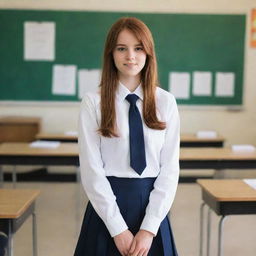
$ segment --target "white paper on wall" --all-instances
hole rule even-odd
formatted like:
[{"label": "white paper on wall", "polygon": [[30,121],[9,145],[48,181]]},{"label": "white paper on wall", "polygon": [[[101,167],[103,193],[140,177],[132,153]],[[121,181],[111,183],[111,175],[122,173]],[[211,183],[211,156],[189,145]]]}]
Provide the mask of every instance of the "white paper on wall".
[{"label": "white paper on wall", "polygon": [[55,58],[55,23],[53,22],[32,22],[26,21],[28,22],[24,22],[24,59],[27,60],[36,60],[53,61]]},{"label": "white paper on wall", "polygon": [[211,96],[212,86],[212,77],[211,72],[204,72],[196,71],[194,72],[193,73],[193,87],[192,91],[193,95],[198,96]]},{"label": "white paper on wall", "polygon": [[56,95],[75,95],[76,91],[76,66],[74,65],[54,65],[53,68],[53,78],[52,89],[52,93]]},{"label": "white paper on wall", "polygon": [[79,98],[81,99],[85,93],[90,92],[97,92],[99,89],[100,80],[101,76],[101,70],[95,69],[90,70],[84,69],[80,69],[78,72],[78,80]]},{"label": "white paper on wall", "polygon": [[190,74],[187,72],[170,72],[169,75],[169,91],[178,99],[189,99],[190,95]]},{"label": "white paper on wall", "polygon": [[235,78],[235,74],[232,72],[217,72],[216,75],[215,94],[215,96],[222,97],[233,97],[234,95]]}]

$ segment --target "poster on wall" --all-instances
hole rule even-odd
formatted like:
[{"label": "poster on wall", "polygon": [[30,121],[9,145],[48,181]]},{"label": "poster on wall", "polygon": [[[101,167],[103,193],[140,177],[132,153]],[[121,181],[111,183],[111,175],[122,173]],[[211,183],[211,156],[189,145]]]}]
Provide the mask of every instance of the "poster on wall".
[{"label": "poster on wall", "polygon": [[256,48],[256,9],[252,9],[251,22],[251,47],[252,47]]}]

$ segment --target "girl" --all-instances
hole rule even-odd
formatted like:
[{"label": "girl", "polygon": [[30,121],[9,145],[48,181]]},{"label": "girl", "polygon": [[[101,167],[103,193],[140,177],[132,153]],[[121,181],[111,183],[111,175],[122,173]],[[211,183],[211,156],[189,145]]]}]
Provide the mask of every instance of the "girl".
[{"label": "girl", "polygon": [[99,94],[86,94],[82,101],[81,106],[79,126],[79,141],[81,176],[83,185],[89,199],[76,249],[74,256],[176,256],[177,254],[167,214],[172,204],[177,186],[179,174],[179,117],[175,100],[171,94],[158,87],[157,68],[153,39],[150,30],[143,22],[135,18],[121,18],[110,28],[105,45],[104,60]]}]

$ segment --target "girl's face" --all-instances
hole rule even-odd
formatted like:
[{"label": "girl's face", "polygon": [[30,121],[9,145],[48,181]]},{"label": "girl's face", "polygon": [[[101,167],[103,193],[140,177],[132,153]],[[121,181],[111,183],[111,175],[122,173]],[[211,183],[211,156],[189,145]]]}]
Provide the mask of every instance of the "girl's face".
[{"label": "girl's face", "polygon": [[146,58],[146,54],[141,43],[138,40],[133,33],[126,29],[119,33],[116,46],[113,52],[113,56],[115,65],[118,70],[119,78],[120,80],[129,78],[134,77],[132,78],[136,77],[140,79],[140,73],[144,66],[145,66]]}]

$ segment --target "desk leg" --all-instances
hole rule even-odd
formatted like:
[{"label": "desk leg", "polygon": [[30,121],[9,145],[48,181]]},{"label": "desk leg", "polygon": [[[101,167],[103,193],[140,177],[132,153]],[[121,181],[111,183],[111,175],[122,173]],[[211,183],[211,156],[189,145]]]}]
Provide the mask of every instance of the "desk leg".
[{"label": "desk leg", "polygon": [[225,178],[225,171],[224,173],[225,169],[216,169],[214,172],[213,178],[216,179],[221,179]]},{"label": "desk leg", "polygon": [[80,183],[81,179],[80,171],[80,167],[78,165],[76,168],[76,182],[79,183]]},{"label": "desk leg", "polygon": [[13,242],[12,227],[12,220],[9,220],[8,223],[8,239],[7,254],[9,256],[13,256]]},{"label": "desk leg", "polygon": [[1,165],[0,168],[0,188],[2,188],[3,187],[4,179],[3,169]]},{"label": "desk leg", "polygon": [[33,242],[33,256],[37,256],[37,229],[36,220],[36,216],[35,212],[33,212],[32,217],[33,218],[32,221],[32,226]]},{"label": "desk leg", "polygon": [[13,166],[12,180],[13,184],[13,188],[16,188],[17,176],[16,169],[16,165]]},{"label": "desk leg", "polygon": [[222,244],[223,240],[222,242],[223,228],[224,221],[226,216],[222,216],[220,219],[219,223],[218,234],[218,256],[221,256],[222,254],[222,248],[223,250],[222,246],[223,248]]},{"label": "desk leg", "polygon": [[211,210],[209,206],[208,210],[207,221],[207,256],[211,255],[210,254],[210,242],[211,226]]},{"label": "desk leg", "polygon": [[204,222],[204,208],[206,204],[203,202],[200,207],[200,232],[199,247],[199,256],[202,256],[203,254],[203,238]]}]

